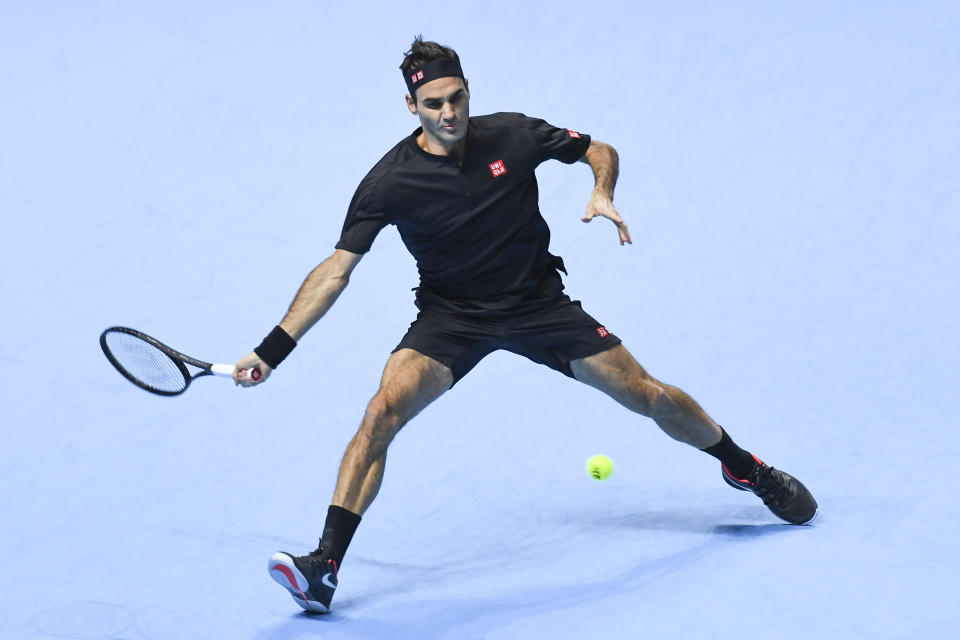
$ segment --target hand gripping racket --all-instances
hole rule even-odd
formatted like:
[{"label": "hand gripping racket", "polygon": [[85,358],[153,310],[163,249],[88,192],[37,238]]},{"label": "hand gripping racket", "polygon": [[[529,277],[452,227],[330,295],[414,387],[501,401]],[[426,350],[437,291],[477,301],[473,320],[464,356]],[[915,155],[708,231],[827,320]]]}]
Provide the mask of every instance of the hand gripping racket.
[{"label": "hand gripping racket", "polygon": [[[123,376],[142,389],[158,395],[173,396],[183,393],[195,378],[211,375],[223,376],[232,378],[235,369],[234,365],[208,363],[188,356],[139,331],[124,327],[110,327],[100,335],[100,345],[107,359]],[[258,367],[249,372],[252,380],[259,381],[263,374]],[[200,370],[191,374],[187,364]]]}]

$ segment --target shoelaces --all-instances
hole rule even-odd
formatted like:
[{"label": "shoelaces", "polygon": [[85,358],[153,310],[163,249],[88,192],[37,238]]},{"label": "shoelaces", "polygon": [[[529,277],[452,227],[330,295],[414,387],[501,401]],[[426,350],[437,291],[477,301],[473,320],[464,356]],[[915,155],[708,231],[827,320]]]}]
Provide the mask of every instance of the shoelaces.
[{"label": "shoelaces", "polygon": [[763,501],[765,505],[774,502],[783,505],[782,499],[790,497],[790,493],[788,484],[776,469],[768,466],[764,466],[759,469],[755,483],[756,488],[755,492]]}]

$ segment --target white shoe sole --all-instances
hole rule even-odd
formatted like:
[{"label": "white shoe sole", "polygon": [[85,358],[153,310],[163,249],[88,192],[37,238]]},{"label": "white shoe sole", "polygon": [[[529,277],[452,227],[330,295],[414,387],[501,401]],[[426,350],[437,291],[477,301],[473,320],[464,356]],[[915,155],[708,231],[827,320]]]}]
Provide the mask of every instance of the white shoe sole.
[{"label": "white shoe sole", "polygon": [[327,613],[331,610],[321,603],[308,598],[306,593],[309,589],[309,582],[297,568],[289,554],[278,552],[272,555],[268,563],[268,568],[271,578],[289,591],[294,600],[305,610],[316,613]]}]

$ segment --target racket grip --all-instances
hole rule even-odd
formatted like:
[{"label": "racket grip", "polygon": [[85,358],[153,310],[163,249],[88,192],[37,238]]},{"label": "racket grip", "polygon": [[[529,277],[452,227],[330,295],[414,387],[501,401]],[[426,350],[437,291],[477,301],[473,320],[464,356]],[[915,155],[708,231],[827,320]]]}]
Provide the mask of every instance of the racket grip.
[{"label": "racket grip", "polygon": [[[215,375],[227,377],[232,377],[235,370],[235,366],[226,364],[211,364],[211,370]],[[254,382],[260,381],[262,377],[262,371],[257,366],[248,372],[250,377]]]}]

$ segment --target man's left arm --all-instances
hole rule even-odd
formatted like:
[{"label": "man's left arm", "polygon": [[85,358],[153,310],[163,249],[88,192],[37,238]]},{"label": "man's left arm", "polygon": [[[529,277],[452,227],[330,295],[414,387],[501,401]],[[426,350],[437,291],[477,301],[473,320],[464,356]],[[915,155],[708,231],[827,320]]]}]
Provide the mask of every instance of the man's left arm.
[{"label": "man's left arm", "polygon": [[610,145],[592,139],[589,147],[580,161],[587,164],[592,168],[595,178],[595,186],[582,221],[589,222],[598,215],[610,219],[617,227],[621,246],[626,243],[633,244],[626,224],[613,204],[613,196],[619,170],[619,158],[615,149]]}]

